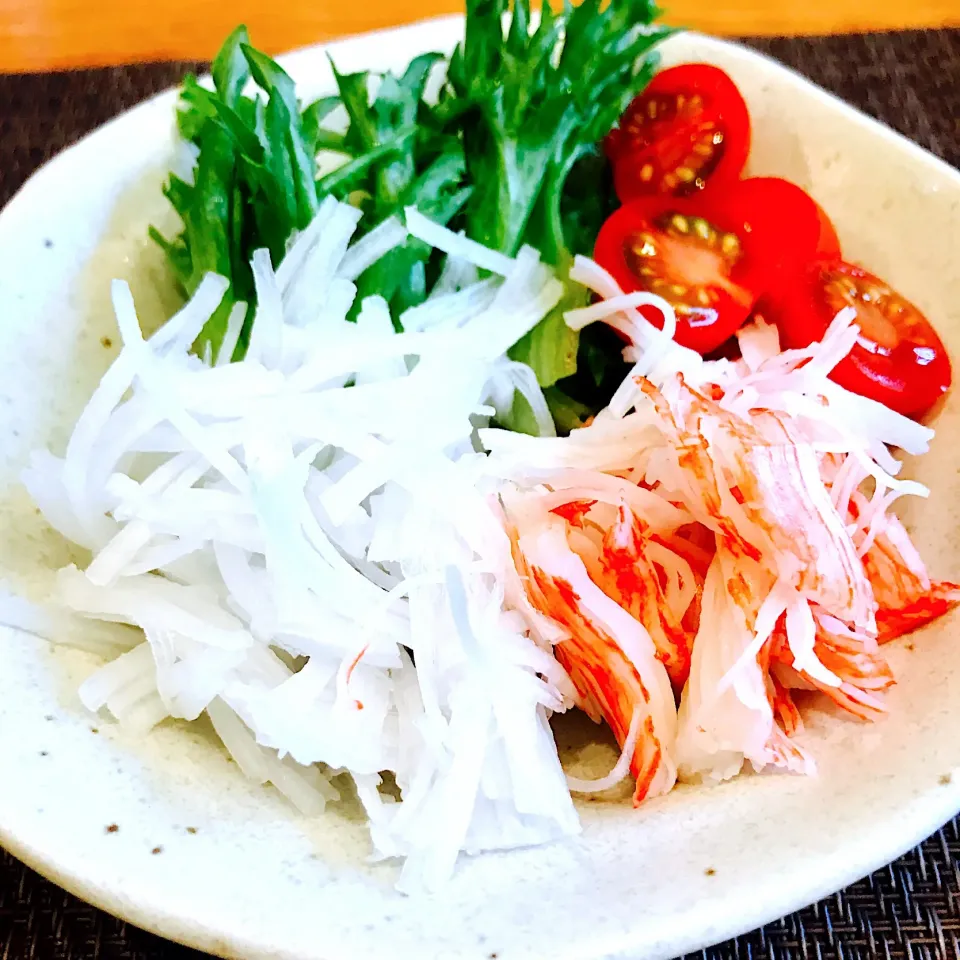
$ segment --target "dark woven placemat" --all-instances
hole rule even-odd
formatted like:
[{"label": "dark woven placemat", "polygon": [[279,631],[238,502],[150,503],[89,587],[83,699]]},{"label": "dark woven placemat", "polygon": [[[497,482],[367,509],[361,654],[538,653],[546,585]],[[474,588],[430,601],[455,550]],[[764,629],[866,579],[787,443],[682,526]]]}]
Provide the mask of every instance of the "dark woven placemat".
[{"label": "dark woven placemat", "polygon": [[[955,960],[960,957],[960,818],[899,861],[826,900],[757,931],[695,955],[704,960]],[[876,116],[956,166],[960,166],[960,29],[828,38],[753,40],[747,42],[802,72],[870,114]],[[0,76],[0,207],[39,164],[119,111],[176,82],[192,64],[174,64],[95,70],[48,76]],[[0,960],[189,960],[202,955],[166,942],[103,914],[45,881],[0,850]]]}]

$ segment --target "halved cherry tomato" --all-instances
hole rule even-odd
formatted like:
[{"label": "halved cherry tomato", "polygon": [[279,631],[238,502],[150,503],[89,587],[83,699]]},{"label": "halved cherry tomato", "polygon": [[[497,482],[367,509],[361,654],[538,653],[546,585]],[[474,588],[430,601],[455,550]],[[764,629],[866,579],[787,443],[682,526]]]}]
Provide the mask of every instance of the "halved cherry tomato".
[{"label": "halved cherry tomato", "polygon": [[[739,182],[726,190],[689,198],[649,197],[629,202],[613,214],[602,227],[595,246],[595,259],[612,274],[625,291],[644,289],[663,297],[674,307],[678,322],[676,341],[705,354],[717,348],[743,324],[760,295],[816,258],[840,253],[833,226],[813,200],[799,188],[777,178],[755,178]],[[654,324],[662,328],[663,316],[656,308],[644,307],[641,312]]]},{"label": "halved cherry tomato", "polygon": [[631,104],[605,142],[606,152],[613,166],[616,190],[622,202],[646,195],[692,195],[719,184],[736,182],[742,171],[750,148],[750,122],[746,105],[736,86],[725,72],[709,64],[690,64],[667,69],[657,74],[646,88]]},{"label": "halved cherry tomato", "polygon": [[892,409],[909,416],[919,416],[928,410],[948,389],[951,381],[951,365],[943,344],[931,325],[918,308],[879,278],[856,266],[836,258],[812,264],[799,276],[793,288],[770,300],[765,309],[768,318],[777,323],[784,347],[802,347],[821,338],[837,313],[847,307],[855,308],[861,335],[850,353],[832,372],[832,379],[849,390],[881,402]]}]

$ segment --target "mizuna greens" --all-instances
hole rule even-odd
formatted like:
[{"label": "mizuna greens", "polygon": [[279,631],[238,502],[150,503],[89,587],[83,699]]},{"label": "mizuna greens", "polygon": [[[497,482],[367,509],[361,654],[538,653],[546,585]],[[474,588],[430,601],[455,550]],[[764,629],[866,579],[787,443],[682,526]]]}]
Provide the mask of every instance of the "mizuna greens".
[{"label": "mizuna greens", "polygon": [[[554,13],[548,6],[534,29],[528,0],[467,0],[465,38],[449,58],[433,53],[415,58],[401,76],[335,72],[339,94],[302,106],[289,76],[274,61],[251,46],[242,26],[227,39],[212,67],[212,91],[190,76],[184,82],[178,114],[179,131],[198,151],[192,184],[172,174],[164,191],[184,223],[181,233],[170,241],[151,228],[151,236],[164,247],[183,296],[191,296],[206,273],[215,272],[230,279],[229,292],[194,347],[217,354],[232,304],[255,299],[249,262],[255,249],[267,248],[276,266],[292,237],[309,223],[322,199],[330,195],[363,208],[360,235],[412,204],[428,217],[510,256],[529,243],[565,278],[575,253],[588,253],[601,223],[614,204],[608,171],[597,145],[652,74],[652,48],[670,31],[652,22],[658,11],[650,0],[588,0]],[[557,419],[570,426],[600,406],[608,366],[620,367],[618,350],[580,350],[580,363],[589,370],[567,385],[577,402],[553,384],[576,373],[579,335],[563,323],[562,312],[585,302],[583,288],[570,284],[563,301],[540,325],[511,349],[511,358],[528,363],[546,388]],[[442,269],[442,255],[412,238],[359,277],[359,297],[376,292],[387,300],[395,315],[425,300]],[[318,176],[318,151],[334,151],[340,165]],[[253,310],[249,308],[235,356],[242,356],[249,339]],[[429,79],[446,73],[438,96],[425,96]],[[530,426],[520,409],[515,426]]]}]

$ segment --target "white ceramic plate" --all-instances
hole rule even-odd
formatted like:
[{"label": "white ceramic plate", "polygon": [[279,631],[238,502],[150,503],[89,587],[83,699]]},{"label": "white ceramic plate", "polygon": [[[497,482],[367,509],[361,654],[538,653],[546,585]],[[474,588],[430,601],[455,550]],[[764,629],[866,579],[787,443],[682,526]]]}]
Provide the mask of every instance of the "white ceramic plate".
[{"label": "white ceramic plate", "polygon": [[[340,960],[387,957],[426,960],[666,958],[724,939],[793,910],[856,879],[907,850],[960,810],[960,654],[952,622],[944,622],[892,652],[900,683],[890,698],[892,717],[872,727],[839,719],[819,704],[808,709],[805,741],[819,761],[819,778],[751,777],[713,788],[683,788],[634,812],[629,804],[582,803],[583,836],[575,843],[464,860],[446,892],[431,900],[402,897],[394,891],[395,865],[368,866],[364,823],[347,807],[313,823],[297,817],[274,792],[248,784],[201,727],[166,725],[138,743],[83,713],[74,690],[95,663],[10,630],[0,632],[0,842],[33,867],[76,894],[140,926],[223,956]],[[114,323],[107,302],[109,277],[128,277],[144,310],[162,316],[163,263],[145,235],[148,223],[170,224],[158,187],[171,159],[175,94],[171,91],[110,123],[39,171],[0,216],[0,576],[16,589],[42,597],[54,568],[70,560],[69,550],[40,520],[16,480],[31,448],[57,446],[113,354]],[[721,41],[683,35],[668,44],[667,61],[708,60],[729,70],[748,99],[756,132],[751,172],[783,175],[808,188],[833,216],[848,254],[888,278],[932,317],[955,358],[960,356],[960,281],[953,262],[960,247],[960,174],[764,57]],[[931,502],[916,504],[909,519],[935,574],[957,576],[960,400],[953,400],[939,418],[940,438],[914,473],[932,488]],[[417,52],[451,48],[463,26],[453,18],[345,41],[332,48],[340,69],[400,68]],[[305,97],[330,91],[332,79],[323,53],[311,49],[285,60]]]}]

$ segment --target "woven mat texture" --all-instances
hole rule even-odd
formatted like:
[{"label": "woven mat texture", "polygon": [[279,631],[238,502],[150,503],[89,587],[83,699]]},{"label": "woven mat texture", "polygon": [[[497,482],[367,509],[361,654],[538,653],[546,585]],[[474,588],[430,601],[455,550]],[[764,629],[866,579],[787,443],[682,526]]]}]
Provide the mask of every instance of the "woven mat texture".
[{"label": "woven mat texture", "polygon": [[[956,960],[960,957],[960,818],[895,863],[835,895],[753,933],[693,955],[686,960]],[[960,166],[960,29],[819,38],[746,39],[749,44],[791,66],[864,111],[880,119],[955,166]],[[196,64],[177,63],[90,70],[62,74],[0,76],[0,207],[8,200],[37,166],[112,116],[172,84]],[[203,955],[166,942],[92,908],[44,880],[0,850],[0,960],[195,960]]]}]

